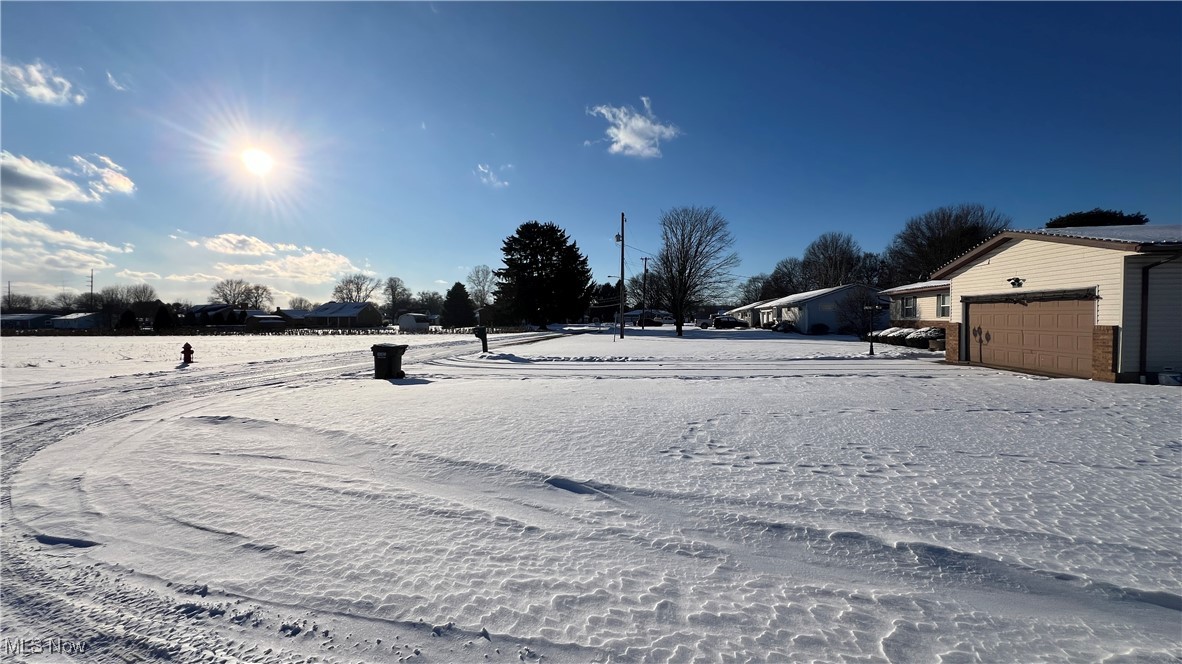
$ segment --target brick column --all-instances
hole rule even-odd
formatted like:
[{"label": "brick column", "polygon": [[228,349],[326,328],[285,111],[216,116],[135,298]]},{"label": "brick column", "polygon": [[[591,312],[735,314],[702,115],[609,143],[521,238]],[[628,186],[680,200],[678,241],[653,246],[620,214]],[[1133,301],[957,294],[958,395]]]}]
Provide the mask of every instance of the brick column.
[{"label": "brick column", "polygon": [[945,358],[946,362],[955,364],[960,363],[959,350],[961,327],[961,323],[943,323],[946,333],[945,342],[946,346],[945,351]]},{"label": "brick column", "polygon": [[1095,325],[1093,329],[1092,338],[1092,380],[1108,382],[1115,382],[1117,377],[1116,370],[1116,355],[1118,351],[1118,342],[1119,326]]}]

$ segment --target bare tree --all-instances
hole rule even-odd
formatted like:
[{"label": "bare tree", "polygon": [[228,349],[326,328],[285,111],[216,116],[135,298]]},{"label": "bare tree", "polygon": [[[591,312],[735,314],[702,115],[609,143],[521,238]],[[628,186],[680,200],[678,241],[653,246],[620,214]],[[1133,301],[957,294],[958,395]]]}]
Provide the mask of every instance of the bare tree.
[{"label": "bare tree", "polygon": [[226,304],[235,307],[243,307],[248,298],[248,293],[252,286],[243,279],[224,279],[210,288],[209,304]]},{"label": "bare tree", "polygon": [[263,309],[268,306],[273,302],[273,294],[271,288],[265,285],[259,284],[252,284],[247,290],[243,304],[245,308],[258,310]]},{"label": "bare tree", "polygon": [[769,278],[769,274],[762,273],[748,278],[738,287],[735,297],[738,304],[743,305],[750,304],[767,298],[762,297],[762,293]]},{"label": "bare tree", "polygon": [[121,285],[113,285],[102,288],[99,293],[101,300],[101,306],[105,311],[118,313],[126,310],[132,302],[128,294],[128,287]]},{"label": "bare tree", "polygon": [[926,279],[939,268],[1012,224],[1011,218],[992,209],[986,210],[981,204],[963,204],[938,208],[907,220],[905,227],[893,238],[884,255],[890,277],[882,285],[893,286]]},{"label": "bare tree", "polygon": [[440,293],[432,291],[420,291],[416,296],[413,302],[414,307],[422,310],[427,313],[434,314],[439,314],[442,312],[445,300]]},{"label": "bare tree", "polygon": [[343,276],[333,289],[332,297],[335,302],[368,302],[381,283],[377,278],[371,277],[363,273],[360,272]]},{"label": "bare tree", "polygon": [[728,222],[713,206],[705,207],[690,206],[675,208],[663,213],[661,219],[662,246],[657,255],[650,278],[650,285],[654,273],[661,286],[663,303],[676,320],[676,336],[683,337],[683,321],[704,302],[722,300],[734,279],[731,271],[739,265],[739,258],[732,250],[734,239],[728,228]]},{"label": "bare tree", "polygon": [[821,235],[806,248],[801,262],[807,289],[812,290],[839,286],[851,282],[861,263],[863,254],[861,247],[849,233],[828,232]]},{"label": "bare tree", "polygon": [[784,297],[809,290],[805,277],[803,263],[799,258],[791,257],[780,260],[776,265],[761,291],[759,299],[770,299]]},{"label": "bare tree", "polygon": [[54,307],[64,312],[73,312],[81,299],[75,294],[63,291],[54,296],[53,301]]},{"label": "bare tree", "polygon": [[157,293],[154,287],[146,283],[139,283],[126,287],[125,294],[130,303],[152,302],[158,299]]},{"label": "bare tree", "polygon": [[496,284],[495,275],[488,265],[477,265],[470,270],[467,279],[468,293],[478,309],[490,303]]},{"label": "bare tree", "polygon": [[393,320],[399,315],[409,310],[412,306],[413,296],[401,278],[397,277],[387,277],[382,289],[385,309],[389,318]]},{"label": "bare tree", "polygon": [[294,296],[289,299],[288,306],[289,309],[306,311],[314,308],[313,302],[301,296]]},{"label": "bare tree", "polygon": [[835,314],[839,327],[836,332],[840,334],[851,334],[861,336],[870,330],[872,326],[879,327],[885,322],[885,312],[890,302],[889,298],[868,290],[860,288],[853,288],[837,302]]}]

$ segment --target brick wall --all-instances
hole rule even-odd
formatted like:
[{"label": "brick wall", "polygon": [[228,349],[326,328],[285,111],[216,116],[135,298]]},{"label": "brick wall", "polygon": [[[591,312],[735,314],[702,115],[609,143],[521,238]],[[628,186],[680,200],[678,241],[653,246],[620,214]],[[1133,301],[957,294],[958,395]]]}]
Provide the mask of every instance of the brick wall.
[{"label": "brick wall", "polygon": [[1092,380],[1108,382],[1116,382],[1117,378],[1116,367],[1116,356],[1118,352],[1118,342],[1119,326],[1103,325],[1094,325],[1092,339]]},{"label": "brick wall", "polygon": [[945,360],[950,363],[959,363],[959,347],[961,332],[961,323],[955,323],[943,322],[942,325],[946,331],[946,337]]}]

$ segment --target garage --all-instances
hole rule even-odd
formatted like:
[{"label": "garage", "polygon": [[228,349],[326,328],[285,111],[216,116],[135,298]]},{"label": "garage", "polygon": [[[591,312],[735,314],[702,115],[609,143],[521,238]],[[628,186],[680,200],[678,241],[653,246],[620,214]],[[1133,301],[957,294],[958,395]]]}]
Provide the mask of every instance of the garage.
[{"label": "garage", "polygon": [[1095,298],[1081,299],[1045,299],[1033,294],[1027,299],[1002,301],[979,300],[966,302],[968,359],[972,362],[994,367],[1044,374],[1092,378],[1093,331],[1096,318]]}]

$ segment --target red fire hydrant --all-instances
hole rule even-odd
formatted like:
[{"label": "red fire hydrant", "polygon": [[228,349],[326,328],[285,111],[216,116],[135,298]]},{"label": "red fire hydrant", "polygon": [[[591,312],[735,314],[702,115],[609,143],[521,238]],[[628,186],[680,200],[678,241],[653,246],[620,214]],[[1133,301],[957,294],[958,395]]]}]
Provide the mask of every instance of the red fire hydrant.
[{"label": "red fire hydrant", "polygon": [[193,350],[190,344],[186,342],[182,348],[182,360],[184,364],[188,364],[192,362]]}]

